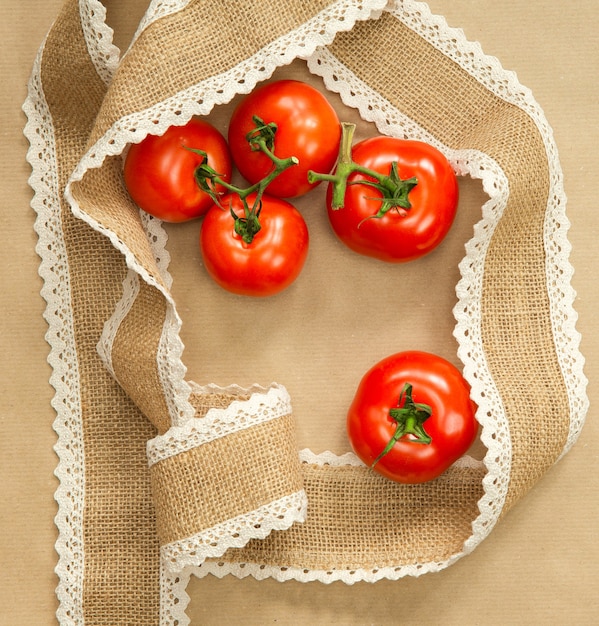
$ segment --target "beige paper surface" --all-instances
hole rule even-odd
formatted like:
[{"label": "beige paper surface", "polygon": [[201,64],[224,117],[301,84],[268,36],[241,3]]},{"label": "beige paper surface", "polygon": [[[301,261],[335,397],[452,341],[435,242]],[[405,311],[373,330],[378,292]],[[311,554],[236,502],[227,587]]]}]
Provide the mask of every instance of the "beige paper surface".
[{"label": "beige paper surface", "polygon": [[[397,324],[395,314],[370,305],[377,297],[371,276],[380,270],[373,262],[365,273],[363,259],[357,285],[351,259],[340,246],[325,267],[319,263],[318,247],[329,245],[315,237],[304,283],[283,296],[291,302],[289,319],[274,318],[266,302],[249,302],[220,293],[204,278],[198,261],[195,224],[170,230],[174,291],[184,322],[182,337],[191,378],[199,382],[268,383],[274,377],[302,401],[295,404],[301,446],[344,452],[347,445],[337,422],[362,370],[369,366],[374,352],[383,355],[398,348],[418,347],[451,356],[454,346],[451,337],[456,266],[483,197],[476,183],[462,180],[462,213],[443,249],[446,271],[429,261],[431,301],[416,296],[414,308],[403,309],[395,346],[389,346],[388,334],[376,332],[377,325]],[[440,574],[417,579],[346,586],[209,578],[190,583],[192,624],[255,623],[519,623],[523,614],[545,623],[591,623],[598,612],[597,601],[580,582],[596,575],[597,549],[593,537],[597,512],[597,481],[592,473],[597,455],[593,409],[580,440],[570,454],[546,476],[473,555]],[[10,0],[2,8],[4,86],[1,111],[4,169],[3,184],[4,266],[8,271],[1,301],[5,312],[2,335],[5,364],[3,380],[3,470],[6,500],[2,515],[3,603],[13,624],[54,623],[54,549],[54,440],[43,320],[30,198],[20,106],[35,53],[61,2],[25,7]],[[469,39],[479,39],[486,53],[497,56],[506,68],[515,69],[522,83],[531,88],[553,127],[561,157],[569,203],[578,309],[592,405],[598,346],[593,325],[596,297],[593,269],[597,259],[593,237],[598,225],[592,200],[597,118],[594,78],[597,41],[592,26],[597,10],[592,3],[574,3],[566,16],[558,2],[526,6],[510,2],[453,3],[431,2],[432,11],[446,15],[450,25],[463,27]],[[234,363],[216,348],[230,339],[223,329],[243,316],[260,320],[261,337],[253,331],[239,347],[239,357]],[[140,16],[115,3],[106,3],[120,44],[126,43]],[[323,373],[339,369],[338,389],[322,388]],[[299,375],[292,362],[313,356],[314,368]],[[312,402],[332,417],[325,424],[311,420]],[[307,320],[306,333],[290,344],[290,329]],[[361,336],[355,330],[369,309],[374,311]],[[422,278],[406,277],[411,290],[422,288]],[[309,316],[292,305],[310,301]],[[350,355],[358,373],[343,368]],[[338,322],[330,327],[320,323],[321,317]],[[333,285],[340,296],[333,301],[329,296]],[[304,71],[298,62],[292,72]]]}]

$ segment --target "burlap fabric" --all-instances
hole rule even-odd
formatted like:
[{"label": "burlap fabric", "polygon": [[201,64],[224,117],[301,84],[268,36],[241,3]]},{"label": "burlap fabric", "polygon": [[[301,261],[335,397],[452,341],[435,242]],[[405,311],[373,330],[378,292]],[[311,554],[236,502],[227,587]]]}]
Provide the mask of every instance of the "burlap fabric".
[{"label": "burlap fabric", "polygon": [[[307,2],[191,1],[152,3],[129,50],[123,56],[113,47],[100,2],[66,0],[38,55],[26,104],[40,253],[49,328],[59,454],[59,617],[63,623],[133,624],[185,623],[182,598],[188,576],[209,573],[348,582],[415,575],[444,568],[480,544],[497,522],[575,442],[586,413],[585,382],[574,323],[561,173],[549,125],[529,92],[515,78],[417,2],[311,0]],[[482,441],[488,450],[483,463],[465,460],[433,483],[401,487],[374,475],[352,457],[298,451],[290,398],[283,386],[222,389],[186,381],[179,334],[181,322],[174,299],[162,226],[135,208],[125,191],[120,172],[126,145],[226,103],[297,58],[306,59],[309,70],[382,132],[425,139],[441,147],[460,174],[481,178],[489,198],[462,262],[455,311],[458,354],[478,405]],[[388,79],[407,69],[420,77],[406,89],[404,81]]]}]

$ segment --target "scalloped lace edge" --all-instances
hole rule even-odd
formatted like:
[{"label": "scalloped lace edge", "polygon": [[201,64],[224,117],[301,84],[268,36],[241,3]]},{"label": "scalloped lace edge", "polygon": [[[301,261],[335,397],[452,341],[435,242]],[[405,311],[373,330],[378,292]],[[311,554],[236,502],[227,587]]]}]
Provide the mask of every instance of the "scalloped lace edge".
[{"label": "scalloped lace edge", "polygon": [[48,325],[46,336],[50,351],[47,359],[52,368],[50,383],[55,391],[51,404],[57,414],[52,425],[58,437],[54,447],[58,459],[55,475],[59,481],[54,497],[59,506],[54,520],[59,532],[55,545],[58,558],[55,570],[59,580],[55,592],[59,602],[57,616],[61,624],[81,623],[83,619],[83,556],[84,551],[83,518],[85,491],[85,471],[78,363],[74,335],[74,322],[72,316],[68,261],[60,216],[60,190],[58,186],[54,128],[40,79],[40,67],[46,38],[35,59],[28,86],[28,94],[22,108],[28,119],[23,132],[29,143],[27,160],[31,166],[29,184],[33,191],[31,205],[36,213],[34,229],[38,237],[36,251],[40,258],[39,274],[43,280],[41,294],[46,303],[44,317]]},{"label": "scalloped lace edge", "polygon": [[250,512],[225,521],[209,529],[205,529],[193,536],[161,546],[161,559],[164,568],[173,573],[190,566],[198,567],[210,558],[218,558],[231,548],[242,548],[252,539],[264,539],[274,530],[286,530],[296,523],[303,523],[306,518],[308,503],[304,489],[285,496]]},{"label": "scalloped lace edge", "polygon": [[[305,448],[299,454],[301,462],[305,464],[338,467],[349,466],[366,467],[364,463],[352,452],[347,452],[341,455],[338,455],[330,451],[324,451],[320,453],[314,453],[311,449]],[[484,462],[467,455],[464,455],[453,463],[451,467],[462,468],[468,468],[481,470],[486,467]]]},{"label": "scalloped lace edge", "polygon": [[[254,387],[248,400],[235,400],[225,408],[211,408],[203,418],[190,420],[180,426],[171,427],[167,432],[154,438],[147,443],[147,453],[149,466],[200,446],[204,444],[254,426],[291,414],[292,410],[290,397],[286,389],[281,385],[273,384],[270,389],[264,390]],[[230,387],[222,389],[223,392],[231,392],[234,388]]]},{"label": "scalloped lace edge", "polygon": [[79,0],[79,13],[84,37],[90,58],[99,76],[107,86],[110,83],[119,63],[120,50],[112,43],[114,32],[106,22],[106,7],[98,0]]},{"label": "scalloped lace edge", "polygon": [[410,564],[394,567],[388,567],[374,568],[370,570],[364,569],[341,570],[337,569],[323,570],[306,569],[299,567],[285,567],[267,566],[250,563],[229,563],[214,561],[206,561],[201,565],[193,568],[191,574],[198,578],[202,578],[210,574],[222,578],[227,575],[232,575],[240,579],[250,576],[258,580],[273,578],[280,582],[292,580],[302,582],[320,582],[326,584],[341,582],[350,585],[360,582],[368,582],[372,583],[382,580],[398,580],[406,576],[417,577],[427,573],[438,572],[448,567],[458,560],[463,555],[459,554],[445,560],[423,564]]},{"label": "scalloped lace edge", "polygon": [[192,571],[191,567],[185,568],[178,572],[172,572],[161,566],[160,571],[160,626],[189,626],[190,620],[186,613],[190,598],[186,590]]}]

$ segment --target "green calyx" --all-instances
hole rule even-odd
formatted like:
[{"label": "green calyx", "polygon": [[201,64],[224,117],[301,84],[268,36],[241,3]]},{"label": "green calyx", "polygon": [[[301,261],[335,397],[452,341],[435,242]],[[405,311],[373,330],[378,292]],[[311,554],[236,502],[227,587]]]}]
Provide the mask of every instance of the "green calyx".
[{"label": "green calyx", "polygon": [[404,441],[415,444],[427,445],[431,443],[432,439],[428,434],[424,428],[424,422],[432,415],[432,409],[429,405],[421,403],[414,403],[412,396],[412,385],[406,382],[400,394],[397,407],[390,409],[389,414],[392,419],[396,422],[396,429],[392,437],[383,450],[377,457],[371,465],[371,469],[389,452],[398,441],[407,435],[411,436]]},{"label": "green calyx", "polygon": [[255,126],[251,131],[246,134],[246,140],[253,151],[261,151],[267,154],[270,153],[272,157],[276,158],[273,153],[274,149],[275,135],[277,130],[277,126],[275,122],[266,123],[257,115],[251,116]]},{"label": "green calyx", "polygon": [[261,230],[261,225],[259,219],[262,205],[261,201],[254,204],[251,209],[247,204],[247,202],[244,202],[244,216],[240,217],[235,213],[232,207],[230,207],[230,213],[234,220],[234,228],[235,232],[246,244],[250,244],[253,240],[254,236]]},{"label": "green calyx", "polygon": [[367,185],[373,187],[382,193],[382,198],[369,198],[380,201],[381,205],[376,214],[366,218],[360,224],[369,219],[378,218],[382,218],[389,210],[396,209],[400,216],[404,216],[412,206],[408,197],[410,191],[417,185],[417,181],[416,176],[406,180],[401,179],[398,172],[398,166],[397,162],[391,162],[391,171],[387,177],[380,177],[378,181],[365,180],[359,181],[359,184]]},{"label": "green calyx", "polygon": [[[235,232],[248,244],[252,242],[254,237],[261,229],[259,217],[262,206],[262,197],[269,184],[285,170],[299,163],[298,159],[294,156],[282,159],[274,155],[274,140],[277,126],[273,124],[265,124],[259,117],[254,116],[255,129],[245,136],[253,151],[262,151],[272,162],[273,166],[270,172],[261,180],[246,188],[240,188],[226,181],[209,165],[207,153],[202,150],[191,148],[187,149],[201,156],[202,160],[194,172],[194,178],[199,188],[210,196],[214,203],[224,209],[221,203],[221,196],[217,190],[217,186],[224,188],[227,192],[236,194],[241,200],[244,210],[244,216],[238,216],[231,207],[228,207],[235,222],[234,227]],[[250,208],[247,198],[253,193],[257,194]]]},{"label": "green calyx", "polygon": [[[312,183],[323,181],[329,182],[333,185],[331,205],[334,210],[343,208],[348,184],[359,184],[369,186],[379,191],[380,197],[368,199],[380,201],[381,205],[378,211],[367,219],[382,217],[393,208],[403,217],[411,207],[409,196],[410,191],[419,183],[416,176],[403,181],[399,175],[397,162],[392,162],[390,174],[385,175],[355,163],[352,158],[351,153],[353,136],[355,131],[355,124],[342,122],[342,134],[337,165],[334,174],[323,174],[312,171],[308,172],[308,180]],[[348,181],[349,176],[354,173],[360,173],[369,178],[352,182]]]}]

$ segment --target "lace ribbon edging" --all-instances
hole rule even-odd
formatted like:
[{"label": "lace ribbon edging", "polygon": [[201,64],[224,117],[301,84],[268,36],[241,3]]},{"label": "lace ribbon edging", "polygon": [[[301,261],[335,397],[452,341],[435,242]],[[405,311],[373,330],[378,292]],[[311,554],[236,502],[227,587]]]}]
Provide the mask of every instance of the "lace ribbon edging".
[{"label": "lace ribbon edging", "polygon": [[[292,410],[290,396],[282,385],[274,384],[267,390],[257,385],[251,388],[249,400],[235,400],[225,408],[211,408],[204,417],[190,420],[181,426],[174,426],[165,433],[147,442],[148,463],[150,467],[171,457],[247,428],[290,414]],[[239,392],[239,387],[220,388],[221,392]],[[209,391],[214,392],[219,388],[212,386]],[[192,385],[191,389],[200,390],[200,387]]]},{"label": "lace ribbon edging", "polygon": [[296,523],[305,522],[308,503],[304,489],[274,501],[251,512],[226,521],[191,537],[161,546],[161,557],[164,568],[171,572],[179,572],[188,566],[198,566],[210,558],[218,558],[231,548],[242,548],[252,539],[264,539],[274,530],[286,530]]},{"label": "lace ribbon edging", "polygon": [[55,544],[58,560],[55,570],[58,577],[56,595],[59,602],[57,616],[61,624],[75,624],[83,621],[83,556],[84,552],[83,519],[85,488],[84,449],[80,397],[80,382],[71,301],[68,261],[60,214],[60,194],[56,156],[55,134],[50,111],[44,94],[40,73],[45,44],[44,40],[35,59],[28,86],[28,94],[22,108],[27,117],[24,133],[30,145],[26,158],[32,169],[29,182],[34,194],[30,204],[37,215],[34,226],[38,239],[36,251],[40,258],[39,274],[43,281],[41,294],[46,302],[44,317],[48,325],[46,339],[50,347],[48,362],[52,368],[50,383],[56,392],[50,403],[57,413],[52,425],[58,437],[54,447],[58,460],[54,474],[60,480],[54,496],[59,507],[54,521],[58,530],[58,537]]},{"label": "lace ribbon edging", "polygon": [[264,580],[270,578],[282,582],[293,580],[301,583],[316,582],[327,584],[335,582],[342,582],[348,585],[352,585],[358,582],[368,582],[372,583],[382,580],[398,580],[407,576],[416,577],[429,573],[442,571],[459,559],[461,554],[444,561],[379,568],[368,570],[364,569],[342,570],[335,569],[325,570],[315,570],[298,567],[276,566],[271,566],[249,563],[230,563],[215,561],[207,561],[192,569],[191,573],[198,578],[202,578],[210,574],[220,578],[230,575],[240,579],[250,576],[258,580]]}]

